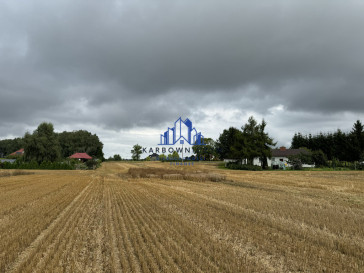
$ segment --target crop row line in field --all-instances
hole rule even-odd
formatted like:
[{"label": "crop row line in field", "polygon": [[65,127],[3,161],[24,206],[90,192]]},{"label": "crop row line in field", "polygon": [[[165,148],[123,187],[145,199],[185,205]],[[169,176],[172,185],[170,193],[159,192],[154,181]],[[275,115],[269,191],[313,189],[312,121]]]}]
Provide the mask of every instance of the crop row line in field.
[{"label": "crop row line in field", "polygon": [[[8,234],[0,242],[0,249],[4,250],[5,256],[1,255],[0,258],[0,271],[5,270],[5,264],[8,265],[14,262],[20,252],[30,245],[36,238],[40,232],[46,228],[67,205],[71,202],[75,195],[65,192],[61,192],[52,199],[50,195],[46,199],[42,199],[35,207],[27,207],[25,208],[17,214],[13,215],[12,221],[8,221],[5,228],[2,225],[0,235]],[[71,188],[73,191],[79,188]]]},{"label": "crop row line in field", "polygon": [[103,214],[98,206],[102,200],[100,200],[100,196],[102,193],[102,186],[98,181],[91,184],[86,196],[85,193],[85,202],[80,203],[74,210],[78,213],[71,219],[67,219],[67,225],[70,227],[65,230],[64,236],[60,233],[61,242],[55,253],[57,255],[53,264],[47,266],[46,271],[53,271],[54,268],[62,268],[62,271],[72,272],[76,271],[83,272],[89,271],[94,266],[98,268],[103,268],[102,261],[96,259],[95,257],[99,247],[103,248],[103,245],[97,245],[97,241],[95,238],[95,230],[99,229],[100,221]]},{"label": "crop row line in field", "polygon": [[[69,181],[59,186],[58,181],[52,181],[48,184],[44,185],[40,184],[33,187],[29,189],[28,187],[25,191],[14,192],[12,193],[6,191],[2,192],[4,196],[0,196],[0,217],[5,216],[3,215],[13,214],[14,210],[15,209],[27,207],[32,204],[38,202],[42,197],[47,195],[53,192],[56,192],[66,185],[70,185]],[[33,181],[34,177],[26,183]]]},{"label": "crop row line in field", "polygon": [[[160,199],[152,191],[147,191],[149,194],[149,198],[151,198],[154,202],[158,204],[158,210],[163,210],[165,214],[174,216],[189,223],[193,229],[197,228],[201,233],[208,234],[211,243],[211,239],[218,245],[229,243],[225,240],[221,241],[224,236],[219,236],[217,231],[210,228],[208,229],[198,221],[191,221],[192,218],[188,215],[180,212],[178,208],[182,206],[174,205],[170,203],[166,203]],[[257,264],[257,255],[255,254],[249,256],[249,253],[240,253],[234,259],[234,252],[230,258],[233,259],[232,263],[234,264],[238,263],[238,267],[244,267],[238,270],[243,270],[248,271],[252,268],[256,269],[262,267]],[[200,256],[200,258],[212,266],[211,262],[212,261],[206,260],[206,256],[211,256],[211,245],[200,242],[197,246],[199,247],[198,251],[192,244],[195,244],[197,240],[194,238],[192,242],[187,242],[191,249],[189,249],[189,253],[194,253],[195,256]],[[218,268],[216,264],[211,268],[203,269],[211,271],[214,267],[217,273],[223,270]],[[171,225],[165,228],[168,230],[174,230],[174,226],[180,226],[180,222],[178,225]],[[240,261],[242,256],[246,264],[239,265],[239,259]],[[173,235],[173,237],[177,237],[177,235],[183,235],[177,230]],[[263,271],[269,271],[269,266],[265,266]],[[233,248],[235,247],[227,244],[226,248]],[[187,231],[183,234],[186,236]],[[221,257],[220,260],[224,260]],[[203,255],[201,258],[201,253]],[[263,270],[262,268],[259,270]]]},{"label": "crop row line in field", "polygon": [[[110,188],[106,188],[104,192],[104,198],[106,205],[107,216],[106,219],[106,229],[111,246],[111,256],[112,268],[113,272],[122,272],[121,263],[122,263],[120,259],[121,258],[123,258],[123,263],[126,267],[128,263],[125,257],[125,253],[121,254],[119,250],[118,245],[116,240],[117,236],[117,234],[115,230],[115,224],[113,219],[112,208],[112,204],[110,194],[111,196]],[[125,249],[124,248],[121,250],[125,252]]]},{"label": "crop row line in field", "polygon": [[[72,271],[74,264],[69,265],[68,262],[74,254],[76,250],[79,251],[80,245],[81,235],[78,231],[79,228],[88,227],[88,224],[92,216],[88,211],[95,201],[94,192],[96,183],[93,183],[80,199],[63,219],[59,224],[47,241],[52,242],[52,251],[48,253],[46,262],[38,267],[41,269],[38,271],[53,271],[57,268],[62,267],[64,271]],[[85,234],[89,229],[85,229]],[[41,255],[45,257],[45,254]]]},{"label": "crop row line in field", "polygon": [[244,208],[235,204],[191,191],[183,190],[190,195],[195,195],[198,199],[202,199],[223,205],[223,206],[228,207],[234,210],[241,210],[247,217],[249,216],[251,220],[257,220],[262,224],[268,225],[281,231],[286,233],[290,232],[300,238],[311,241],[313,243],[319,244],[328,247],[333,248],[337,247],[337,250],[345,254],[359,258],[363,257],[360,253],[361,249],[364,249],[364,240],[359,236],[341,234],[340,237],[336,234],[327,229],[324,230],[319,228],[314,227],[303,222],[299,222],[269,213],[263,213],[256,210]]},{"label": "crop row line in field", "polygon": [[[154,259],[155,246],[150,243],[150,239],[145,233],[142,226],[143,222],[139,221],[135,222],[140,219],[135,219],[135,215],[140,212],[134,212],[131,210],[132,204],[129,202],[125,202],[125,199],[121,196],[119,191],[113,193],[119,193],[119,195],[117,195],[116,202],[121,212],[120,216],[125,220],[126,226],[131,237],[133,244],[136,256],[140,264],[140,267],[143,272],[148,271],[157,272],[164,271],[162,267],[157,263],[158,258]],[[120,191],[123,188],[119,188]]]},{"label": "crop row line in field", "polygon": [[[192,254],[200,259],[198,261],[201,266],[201,262],[204,261],[203,265],[210,264],[209,268],[203,268],[203,271],[210,271],[208,272],[217,271],[217,272],[224,271],[228,271],[229,267],[224,269],[225,264],[220,264],[222,260],[226,260],[226,257],[220,256],[222,254],[229,253],[229,250],[225,248],[220,249],[219,253],[215,253],[210,251],[214,251],[208,243],[208,248],[205,243],[201,240],[201,236],[205,238],[201,230],[199,233],[199,229],[193,229],[189,231],[190,227],[180,222],[171,222],[164,227],[163,226],[164,232],[167,235],[169,231],[173,230],[173,227],[181,227],[185,229],[184,232],[178,231],[174,232],[171,236],[177,240],[179,233],[192,236],[195,232],[198,239],[196,237],[184,238],[180,241],[178,240],[179,244],[185,246],[185,243],[181,242],[186,241],[190,246],[194,245],[193,249],[185,250],[192,255]],[[157,202],[156,203],[154,199],[153,203],[144,206],[142,207],[149,208],[154,207],[153,211],[163,211],[165,215],[173,215],[169,221],[173,221],[173,219],[181,218],[174,214],[166,211],[160,205],[156,206]],[[137,194],[138,197],[143,196],[142,200],[140,199],[136,202],[139,206],[136,210],[141,210],[140,205],[147,200],[147,195],[144,196],[141,193]],[[230,252],[230,256],[227,260],[232,259],[232,264],[236,265],[240,263],[234,258],[234,254]],[[223,242],[219,242],[216,243],[218,248],[222,247]],[[211,242],[210,237],[203,239]],[[145,194],[149,191],[140,190]],[[219,268],[218,266],[222,266],[224,268]],[[153,230],[157,229],[153,227]],[[207,256],[210,259],[206,259]],[[130,192],[130,189],[127,190]],[[216,265],[213,263],[217,263]]]},{"label": "crop row line in field", "polygon": [[[241,217],[238,215],[231,215],[231,212],[227,213],[222,204],[217,204],[218,207],[211,206],[211,200],[202,200],[191,195],[185,192],[177,191],[173,192],[170,190],[168,195],[164,194],[165,199],[173,201],[172,204],[176,204],[179,200],[184,203],[184,205],[171,208],[168,201],[164,206],[170,210],[170,213],[177,213],[191,223],[205,232],[211,235],[214,240],[218,241],[222,240],[228,242],[234,250],[238,250],[239,256],[244,257],[244,260],[253,262],[258,260],[265,267],[264,271],[275,271],[277,268],[283,267],[283,263],[276,254],[272,251],[268,254],[264,246],[267,240],[266,234],[272,234],[268,231],[262,233],[258,232],[255,220],[257,219],[250,219],[254,222],[248,222],[239,220],[239,226],[236,221]],[[229,227],[221,228],[215,228],[215,220],[225,219],[224,222],[229,223]],[[155,192],[153,192],[158,199],[158,184]],[[197,211],[192,209],[194,207],[199,207],[198,212],[201,214],[196,215]],[[258,250],[256,243],[258,241],[261,247]],[[258,228],[269,228],[264,225]],[[177,195],[183,194],[179,199]],[[252,227],[248,227],[253,224],[256,228]],[[287,269],[281,268],[281,272]],[[150,185],[143,185],[149,187]],[[243,236],[240,235],[241,231]]]},{"label": "crop row line in field", "polygon": [[[230,219],[225,221],[231,224],[225,227],[231,229],[230,233],[234,234],[236,230],[232,228],[236,225],[237,230],[245,227],[244,236],[259,242],[259,247],[274,254],[277,250],[283,253],[277,253],[278,257],[287,257],[286,259],[292,255],[286,248],[276,249],[268,249],[272,247],[272,242],[266,240],[280,240],[280,245],[287,240],[292,240],[297,237],[294,233],[299,232],[294,230],[292,231],[289,226],[282,228],[285,230],[279,230],[279,227],[271,226],[269,222],[262,221],[259,217],[248,218],[249,221],[241,221],[239,226],[234,222],[234,218],[241,218],[244,214],[234,212]],[[312,256],[314,252],[320,252],[320,263],[323,265],[330,266],[329,261],[333,259],[348,262],[354,269],[358,266],[362,266],[363,260],[360,256],[362,252],[359,248],[358,251],[355,255],[360,255],[355,259],[352,257],[336,252],[336,254],[332,252],[333,248],[329,245],[323,248],[314,242],[308,246],[310,253],[312,257],[309,261],[303,261],[299,259],[300,255],[296,251],[302,252],[302,256],[307,256],[307,254],[303,254],[308,250],[303,249],[303,244],[299,243],[306,238],[302,235],[298,234],[300,239],[294,239],[295,245],[292,246],[296,253],[296,262],[301,264],[300,268],[305,268],[308,262],[311,266],[314,260],[318,259],[318,256]],[[182,196],[180,198],[173,194],[169,187],[169,195],[165,197],[175,201],[179,200],[193,204],[199,208],[199,212],[203,213],[205,206],[210,203],[206,209],[213,218],[218,219],[220,211],[226,211],[223,204],[215,204],[221,207],[220,209],[211,206],[211,200],[206,200],[202,201],[201,198],[194,198],[187,193],[180,192],[176,191],[175,194]],[[205,225],[210,228],[215,224],[211,220],[210,223],[206,223]],[[207,214],[206,217],[196,216],[197,221],[208,218]],[[230,215],[226,213],[220,217],[226,218]],[[284,263],[288,264],[292,261],[287,259]],[[192,209],[189,213],[196,213]],[[190,207],[185,204],[184,208]],[[259,227],[260,232],[255,228]],[[144,185],[148,187],[149,183]],[[238,232],[235,236],[239,236]],[[327,255],[327,259],[323,258]],[[258,226],[257,223],[261,223]]]},{"label": "crop row line in field", "polygon": [[[83,198],[79,200],[78,207],[75,203],[73,209],[69,210],[68,214],[64,216],[62,220],[60,220],[53,230],[48,232],[48,236],[44,237],[44,241],[42,246],[40,246],[36,254],[36,255],[41,257],[36,265],[34,261],[39,260],[33,256],[30,263],[29,262],[28,267],[40,272],[47,266],[57,264],[59,259],[54,256],[55,251],[60,251],[66,243],[74,243],[69,236],[72,235],[76,226],[80,216],[83,214],[80,208],[84,207],[84,204],[89,203],[88,198],[90,194],[86,194],[86,191]],[[64,223],[61,221],[63,220],[67,221]],[[69,254],[69,252],[66,253]]]},{"label": "crop row line in field", "polygon": [[57,217],[46,229],[41,232],[38,236],[18,257],[15,261],[9,268],[8,272],[19,272],[24,265],[35,253],[41,246],[43,240],[49,236],[53,230],[57,229],[59,224],[67,214],[68,212],[72,212],[72,209],[78,201],[80,199],[84,196],[87,191],[92,183],[89,183],[71,202]]},{"label": "crop row line in field", "polygon": [[[179,266],[183,267],[184,271],[193,269],[202,272],[197,263],[192,259],[192,255],[199,258],[199,262],[203,261],[210,266],[210,270],[214,269],[215,271],[219,271],[218,267],[215,265],[202,254],[204,253],[208,253],[208,247],[203,244],[198,246],[198,251],[194,245],[190,242],[191,240],[182,235],[181,231],[176,229],[175,226],[181,227],[181,223],[179,222],[173,225],[176,220],[175,216],[172,213],[168,218],[168,222],[159,218],[160,222],[155,220],[155,214],[153,217],[150,211],[155,212],[153,213],[159,212],[158,214],[166,215],[162,207],[156,205],[156,203],[149,203],[142,206],[141,204],[147,201],[150,197],[147,191],[144,191],[137,196],[142,197],[143,201],[137,198],[130,188],[128,188],[128,199],[130,199],[129,203],[136,204],[134,210],[139,211],[144,213],[140,217],[145,220],[149,220],[146,226],[151,231],[158,231],[163,237],[163,239],[159,238],[159,243],[167,240],[172,249],[168,249],[170,253],[174,253],[174,259],[182,260]],[[188,248],[183,250],[180,245]],[[163,227],[160,223],[166,224]],[[179,244],[176,243],[178,240]],[[170,260],[170,256],[168,256]]]},{"label": "crop row line in field", "polygon": [[[153,221],[138,202],[139,201],[132,198],[132,193],[129,188],[126,193],[122,188],[119,197],[124,200],[124,203],[129,205],[129,209],[132,214],[138,222],[142,233],[145,238],[154,245],[151,249],[153,255],[157,261],[159,267],[164,269],[164,271],[169,272],[181,272],[181,270],[174,261],[170,254],[175,250],[172,249],[168,249],[168,252],[161,241],[167,239],[166,233],[166,229],[162,230],[157,228],[158,229],[152,229],[153,225]],[[164,265],[163,263],[159,261],[164,261]],[[163,239],[160,237],[163,236]]]},{"label": "crop row line in field", "polygon": [[132,234],[130,230],[126,227],[127,215],[123,214],[115,194],[115,189],[110,187],[109,192],[110,196],[113,206],[112,205],[113,211],[113,216],[116,217],[117,222],[112,222],[117,224],[114,230],[117,232],[117,236],[113,239],[118,241],[118,247],[125,251],[121,251],[121,260],[116,259],[115,262],[121,262],[121,266],[123,270],[128,271],[137,272],[141,272],[141,266],[138,259],[136,251],[137,245],[133,245],[132,238],[131,239]]}]

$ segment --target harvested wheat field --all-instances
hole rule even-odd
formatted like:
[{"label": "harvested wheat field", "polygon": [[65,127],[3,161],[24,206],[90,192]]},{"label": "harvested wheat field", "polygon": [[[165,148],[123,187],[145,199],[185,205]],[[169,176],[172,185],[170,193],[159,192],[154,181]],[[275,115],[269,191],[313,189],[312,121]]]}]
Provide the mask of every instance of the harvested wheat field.
[{"label": "harvested wheat field", "polygon": [[196,164],[192,166],[172,166],[167,163],[151,162],[136,163],[105,163],[97,171],[50,171],[14,172],[0,171],[0,272],[364,272],[364,172],[295,172],[287,171],[263,172],[231,171],[219,169],[216,164]]}]

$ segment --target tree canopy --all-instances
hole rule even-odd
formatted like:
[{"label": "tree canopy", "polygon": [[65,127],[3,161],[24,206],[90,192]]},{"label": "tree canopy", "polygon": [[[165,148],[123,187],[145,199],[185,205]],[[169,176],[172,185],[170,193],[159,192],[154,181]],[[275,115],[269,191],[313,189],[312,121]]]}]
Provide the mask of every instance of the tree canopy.
[{"label": "tree canopy", "polygon": [[43,160],[53,161],[60,158],[66,158],[73,154],[78,152],[80,153],[84,152],[95,158],[103,159],[103,144],[99,139],[97,135],[84,130],[69,132],[56,133],[54,130],[53,124],[44,122],[38,126],[38,128],[32,133],[27,133],[21,138],[0,140],[0,155],[6,156],[22,148],[25,148],[25,161],[34,160],[36,161]]},{"label": "tree canopy", "polygon": [[262,167],[267,168],[267,158],[271,158],[271,148],[276,145],[272,139],[265,130],[267,124],[263,119],[260,125],[251,115],[246,124],[242,126],[240,130],[233,127],[223,131],[216,143],[216,150],[221,159],[235,159],[240,161],[246,159],[248,164],[253,164],[253,159],[257,157],[261,158]]},{"label": "tree canopy", "polygon": [[132,155],[132,159],[134,160],[138,160],[136,161],[140,160],[140,156],[142,153],[142,146],[141,146],[137,144],[135,145],[134,145],[132,150],[131,151]]},{"label": "tree canopy", "polygon": [[205,138],[204,141],[204,145],[194,145],[192,148],[193,151],[198,159],[211,160],[216,156],[216,144],[214,140],[210,138]]},{"label": "tree canopy", "polygon": [[232,127],[228,128],[230,129],[225,129],[220,135],[217,141],[216,142],[216,151],[220,159],[238,159],[242,157],[238,154],[234,153],[234,151],[232,151],[233,144],[237,141],[241,134],[241,132],[239,129]]},{"label": "tree canopy", "polygon": [[2,156],[6,156],[22,148],[24,148],[24,138],[16,138],[14,139],[8,139],[0,140],[0,157]]},{"label": "tree canopy", "polygon": [[358,161],[362,156],[364,152],[364,127],[358,119],[354,124],[352,130],[349,132],[344,132],[339,129],[336,132],[332,133],[331,132],[325,133],[320,132],[319,134],[315,135],[310,134],[308,135],[303,135],[299,132],[294,135],[291,142],[291,148],[296,149],[304,147],[309,149],[313,151],[317,151],[321,150],[325,154],[329,160],[337,159],[341,161]]},{"label": "tree canopy", "polygon": [[35,161],[39,163],[46,161],[53,162],[61,158],[61,147],[57,136],[54,130],[53,124],[44,122],[40,124],[36,130],[31,134],[26,132],[24,139],[24,150],[25,160],[30,161]]},{"label": "tree canopy", "polygon": [[104,158],[103,149],[103,143],[99,139],[97,135],[84,130],[77,130],[79,131],[68,132],[64,131],[64,132],[58,134],[59,141],[61,146],[62,156],[65,158],[75,153],[86,153],[93,157],[97,158],[102,159]]}]

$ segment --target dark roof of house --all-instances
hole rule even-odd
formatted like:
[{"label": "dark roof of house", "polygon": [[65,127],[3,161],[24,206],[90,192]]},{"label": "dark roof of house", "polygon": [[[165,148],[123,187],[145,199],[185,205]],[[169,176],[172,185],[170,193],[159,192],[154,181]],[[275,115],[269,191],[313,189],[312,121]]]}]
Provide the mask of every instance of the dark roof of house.
[{"label": "dark roof of house", "polygon": [[22,155],[24,154],[24,148],[20,149],[17,151],[10,154],[11,156]]},{"label": "dark roof of house", "polygon": [[150,155],[150,157],[158,157],[160,156],[156,153],[152,153],[154,154]]},{"label": "dark roof of house", "polygon": [[93,158],[86,153],[76,153],[72,155],[68,158],[83,159],[91,159]]},{"label": "dark roof of house", "polygon": [[272,152],[272,157],[285,157],[297,155],[301,153],[305,154],[310,153],[305,149],[273,149]]}]

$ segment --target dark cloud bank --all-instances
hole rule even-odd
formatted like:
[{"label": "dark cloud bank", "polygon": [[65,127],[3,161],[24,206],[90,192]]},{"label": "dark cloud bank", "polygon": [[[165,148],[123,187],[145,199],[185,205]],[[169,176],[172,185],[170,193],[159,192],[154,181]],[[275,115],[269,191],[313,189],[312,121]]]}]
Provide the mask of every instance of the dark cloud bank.
[{"label": "dark cloud bank", "polygon": [[300,121],[307,129],[318,130],[326,125],[353,123],[352,117],[363,119],[364,83],[364,34],[362,28],[364,24],[364,3],[359,1],[258,1],[161,1],[3,1],[0,6],[0,137],[19,133],[24,126],[36,126],[40,121],[49,120],[58,124],[91,124],[101,129],[116,130],[169,123],[180,116],[206,116],[206,111],[216,106],[245,113],[252,112],[263,117],[270,114],[268,110],[279,105],[285,110],[276,126],[300,128]]}]

